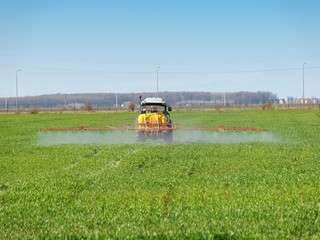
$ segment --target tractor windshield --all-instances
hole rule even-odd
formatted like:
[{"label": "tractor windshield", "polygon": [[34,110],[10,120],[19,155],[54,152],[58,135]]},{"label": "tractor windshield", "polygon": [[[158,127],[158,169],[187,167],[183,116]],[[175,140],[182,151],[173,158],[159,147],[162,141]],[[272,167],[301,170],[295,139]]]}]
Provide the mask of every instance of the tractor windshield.
[{"label": "tractor windshield", "polygon": [[153,105],[146,105],[142,106],[142,111],[146,112],[147,113],[151,113],[160,112],[164,113],[166,112],[166,108],[165,106]]}]

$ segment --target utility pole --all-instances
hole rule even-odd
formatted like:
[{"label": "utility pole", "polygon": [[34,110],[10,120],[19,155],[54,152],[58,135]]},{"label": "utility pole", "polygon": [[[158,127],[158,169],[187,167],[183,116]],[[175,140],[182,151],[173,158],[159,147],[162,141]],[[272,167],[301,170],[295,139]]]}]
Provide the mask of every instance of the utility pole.
[{"label": "utility pole", "polygon": [[5,109],[7,113],[8,111],[8,101],[6,96],[5,98]]},{"label": "utility pole", "polygon": [[158,71],[160,67],[159,65],[157,68],[157,97],[159,97],[159,93],[158,84]]},{"label": "utility pole", "polygon": [[116,108],[118,108],[118,94],[116,92]]},{"label": "utility pole", "polygon": [[303,98],[302,96],[303,100],[303,106],[305,103],[305,95],[304,82],[304,67],[306,63],[307,62],[303,63]]},{"label": "utility pole", "polygon": [[16,71],[16,112],[18,112],[19,105],[18,100],[18,72],[19,72],[22,70],[20,69]]}]

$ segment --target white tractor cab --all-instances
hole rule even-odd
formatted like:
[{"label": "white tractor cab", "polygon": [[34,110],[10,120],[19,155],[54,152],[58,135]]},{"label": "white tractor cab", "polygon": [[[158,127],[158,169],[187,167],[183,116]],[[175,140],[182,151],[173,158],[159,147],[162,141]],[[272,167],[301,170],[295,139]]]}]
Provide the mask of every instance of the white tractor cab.
[{"label": "white tractor cab", "polygon": [[161,139],[167,143],[172,143],[172,128],[170,116],[169,111],[173,110],[162,98],[158,98],[152,97],[154,98],[147,98],[140,103],[141,110],[140,108],[141,113],[138,118],[137,123],[138,121],[138,129],[136,138],[138,142],[143,142],[148,139]]},{"label": "white tractor cab", "polygon": [[161,98],[157,98],[153,97],[155,98],[147,98],[141,102],[141,113],[154,113],[158,112],[163,113],[166,117],[166,122],[169,123],[171,122],[170,117],[169,111],[173,111],[172,110],[171,106],[167,105],[167,103]]}]

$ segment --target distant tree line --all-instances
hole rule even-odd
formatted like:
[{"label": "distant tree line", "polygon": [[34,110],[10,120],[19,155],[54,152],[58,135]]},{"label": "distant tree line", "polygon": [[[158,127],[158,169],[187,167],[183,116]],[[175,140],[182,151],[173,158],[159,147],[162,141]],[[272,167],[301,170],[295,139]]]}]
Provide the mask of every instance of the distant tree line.
[{"label": "distant tree line", "polygon": [[[150,92],[148,93],[92,93],[70,94],[54,94],[34,96],[19,97],[19,108],[80,108],[89,104],[94,108],[111,108],[127,106],[131,103],[139,105],[139,95],[142,95],[142,99],[149,97],[156,97],[158,93]],[[225,92],[227,93],[219,92],[160,92],[159,96],[168,102],[171,106],[214,105],[241,104],[262,104],[270,102],[274,102],[278,100],[277,95],[271,92],[263,91],[254,92],[244,91],[238,92]],[[16,98],[13,97],[9,98],[0,98],[0,109],[14,109],[16,106]]]}]

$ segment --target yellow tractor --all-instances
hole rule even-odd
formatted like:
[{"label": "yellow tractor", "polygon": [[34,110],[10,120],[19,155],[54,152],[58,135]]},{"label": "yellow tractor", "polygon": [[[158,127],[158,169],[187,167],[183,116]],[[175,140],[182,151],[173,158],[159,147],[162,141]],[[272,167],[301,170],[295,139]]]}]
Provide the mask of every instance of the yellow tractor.
[{"label": "yellow tractor", "polygon": [[169,112],[173,109],[161,98],[147,98],[142,101],[140,96],[140,114],[137,120],[138,128],[136,134],[136,142],[143,142],[149,139],[155,140],[157,139],[161,140],[166,143],[171,143],[173,138],[173,130]]}]

